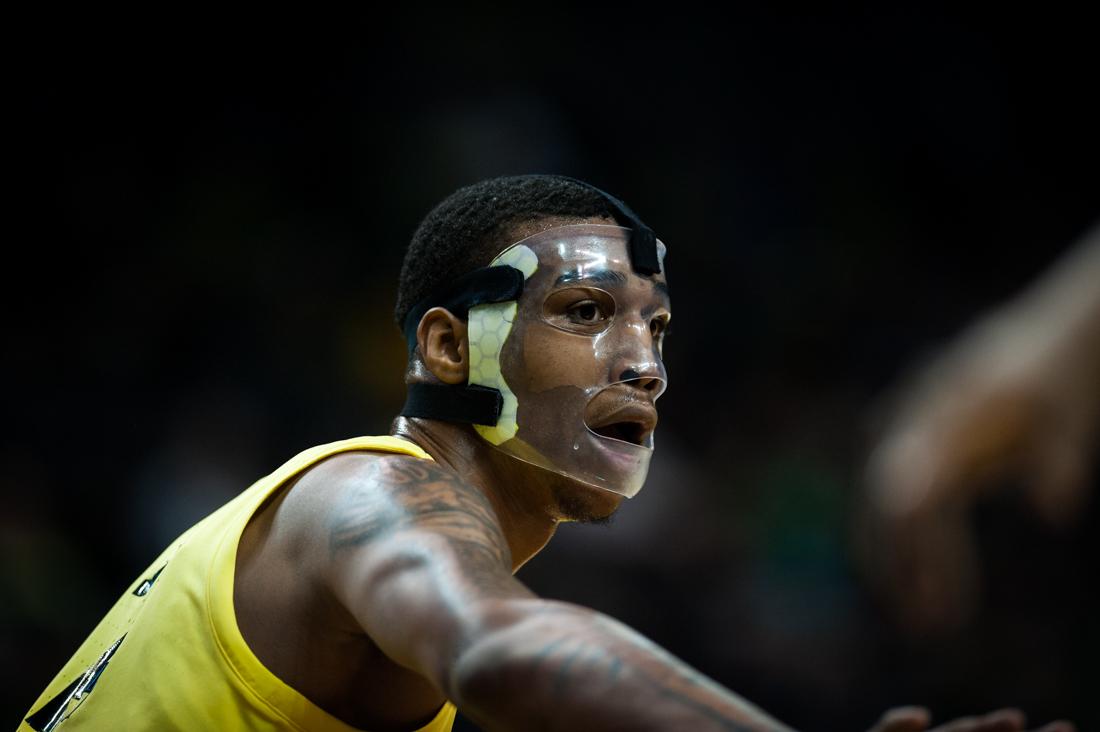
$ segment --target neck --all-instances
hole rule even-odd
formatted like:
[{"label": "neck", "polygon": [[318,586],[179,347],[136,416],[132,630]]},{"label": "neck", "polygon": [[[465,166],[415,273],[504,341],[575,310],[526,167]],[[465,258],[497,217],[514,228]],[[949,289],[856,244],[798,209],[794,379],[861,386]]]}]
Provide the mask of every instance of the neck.
[{"label": "neck", "polygon": [[467,483],[481,491],[491,503],[499,520],[511,553],[514,572],[542,549],[554,534],[560,519],[550,486],[532,475],[533,470],[494,449],[478,436],[470,426],[417,418],[399,417],[392,423],[390,434],[416,443],[437,462],[451,469]]}]

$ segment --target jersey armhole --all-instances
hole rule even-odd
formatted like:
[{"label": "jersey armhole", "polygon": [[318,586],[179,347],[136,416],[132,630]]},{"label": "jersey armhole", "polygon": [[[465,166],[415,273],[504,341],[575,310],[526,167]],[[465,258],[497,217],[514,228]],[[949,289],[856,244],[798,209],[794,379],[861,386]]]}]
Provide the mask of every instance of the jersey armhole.
[{"label": "jersey armhole", "polygon": [[[233,593],[239,542],[246,528],[261,511],[288,491],[303,472],[329,457],[345,452],[366,451],[405,454],[424,459],[433,459],[416,444],[400,438],[388,436],[352,439],[317,447],[300,454],[253,487],[260,495],[244,503],[234,519],[230,519],[213,556],[207,577],[206,598],[206,617],[221,657],[233,679],[254,701],[293,729],[326,732],[362,732],[323,710],[268,669],[247,644],[237,622]],[[456,713],[453,703],[447,700],[430,721],[414,732],[445,732],[451,729]]]}]

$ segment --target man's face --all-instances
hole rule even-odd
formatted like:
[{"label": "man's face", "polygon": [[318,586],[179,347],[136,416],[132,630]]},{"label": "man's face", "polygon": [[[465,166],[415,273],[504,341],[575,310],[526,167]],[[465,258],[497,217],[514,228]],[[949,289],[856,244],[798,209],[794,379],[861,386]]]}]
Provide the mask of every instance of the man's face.
[{"label": "man's face", "polygon": [[526,280],[511,330],[501,352],[501,373],[518,400],[516,437],[503,445],[519,457],[595,486],[628,496],[637,491],[644,479],[653,442],[652,437],[657,420],[655,404],[667,381],[661,355],[661,342],[671,314],[665,275],[641,276],[631,267],[625,230],[611,226],[548,230],[529,243],[538,255],[538,269]]}]

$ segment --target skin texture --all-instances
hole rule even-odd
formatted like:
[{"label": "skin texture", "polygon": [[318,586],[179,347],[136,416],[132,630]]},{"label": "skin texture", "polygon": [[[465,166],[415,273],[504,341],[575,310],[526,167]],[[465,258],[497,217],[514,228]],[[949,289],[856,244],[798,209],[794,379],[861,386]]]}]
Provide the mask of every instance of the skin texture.
[{"label": "skin texture", "polygon": [[[786,727],[615,620],[586,608],[536,597],[512,574],[549,541],[561,520],[608,516],[623,498],[527,464],[490,447],[469,427],[426,420],[397,418],[391,431],[421,445],[436,461],[364,452],[337,455],[315,466],[261,509],[246,529],[239,549],[234,597],[238,621],[247,643],[269,669],[323,708],[352,725],[370,730],[412,730],[426,722],[448,698],[486,730],[782,730]],[[408,379],[462,384],[466,373],[465,323],[438,307],[425,314],[418,331],[418,356],[409,368]],[[1000,718],[968,720],[965,725],[941,728],[955,732],[1009,732],[1024,727],[1017,712],[1002,712]],[[875,732],[905,732],[926,728],[929,714],[922,710],[897,710],[874,727]],[[517,241],[541,227],[577,222],[569,219],[531,222],[515,231]],[[633,399],[653,400],[643,378],[633,385]],[[644,348],[652,348],[649,329],[638,330]]]}]

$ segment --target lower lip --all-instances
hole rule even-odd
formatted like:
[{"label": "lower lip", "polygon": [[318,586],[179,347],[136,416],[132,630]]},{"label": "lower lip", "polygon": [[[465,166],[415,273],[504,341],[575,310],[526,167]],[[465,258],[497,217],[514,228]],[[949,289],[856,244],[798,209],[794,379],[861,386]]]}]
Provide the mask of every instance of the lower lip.
[{"label": "lower lip", "polygon": [[600,451],[606,458],[611,463],[621,472],[633,472],[641,467],[640,451],[647,449],[634,444],[603,437],[593,433],[593,438]]}]

